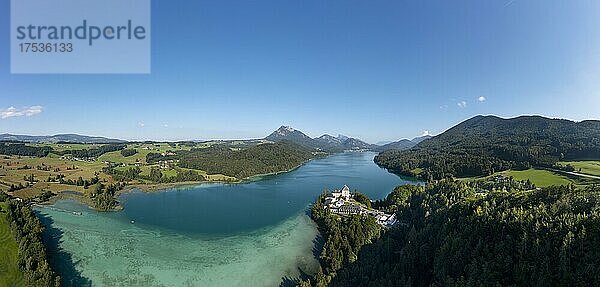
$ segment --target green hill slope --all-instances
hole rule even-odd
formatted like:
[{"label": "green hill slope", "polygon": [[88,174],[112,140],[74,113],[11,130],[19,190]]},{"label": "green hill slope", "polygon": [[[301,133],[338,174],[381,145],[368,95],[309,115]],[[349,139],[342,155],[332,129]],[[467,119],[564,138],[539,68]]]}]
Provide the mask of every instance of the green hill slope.
[{"label": "green hill slope", "polygon": [[375,158],[376,164],[399,173],[429,179],[439,179],[449,176],[482,176],[509,169],[524,169],[537,166],[550,167],[562,160],[593,159],[600,159],[600,121],[590,121],[576,122],[559,119],[550,119],[538,116],[525,116],[509,119],[504,119],[493,116],[477,116],[459,124],[443,133],[419,144],[410,150],[400,151],[387,151],[380,154]]}]

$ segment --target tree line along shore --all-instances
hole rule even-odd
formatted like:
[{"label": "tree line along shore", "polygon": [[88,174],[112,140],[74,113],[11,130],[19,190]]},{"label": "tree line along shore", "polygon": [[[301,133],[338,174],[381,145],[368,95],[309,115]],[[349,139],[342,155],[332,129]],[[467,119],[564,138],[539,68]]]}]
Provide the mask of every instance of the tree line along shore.
[{"label": "tree line along shore", "polygon": [[288,171],[321,154],[290,142],[265,143],[243,146],[216,143],[148,143],[84,144],[60,143],[48,144],[12,143],[0,143],[0,190],[20,198],[37,202],[45,202],[56,196],[75,198],[100,210],[111,210],[118,206],[116,196],[122,191],[137,188],[148,191],[177,186],[195,184],[205,182],[240,182],[251,177]]}]

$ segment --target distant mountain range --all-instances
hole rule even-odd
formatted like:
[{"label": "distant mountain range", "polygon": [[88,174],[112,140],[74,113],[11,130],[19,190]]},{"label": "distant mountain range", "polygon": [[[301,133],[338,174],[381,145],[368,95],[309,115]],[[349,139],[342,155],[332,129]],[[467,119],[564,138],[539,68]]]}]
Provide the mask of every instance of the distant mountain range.
[{"label": "distant mountain range", "polygon": [[282,126],[263,139],[274,142],[284,141],[289,141],[306,147],[323,150],[329,152],[352,151],[364,150],[383,151],[395,149],[402,150],[410,148],[416,145],[422,141],[431,137],[432,136],[425,136],[416,138],[412,140],[407,139],[389,143],[381,146],[367,143],[359,139],[350,137],[343,135],[334,136],[327,134],[314,138],[312,138],[300,131],[288,126]]},{"label": "distant mountain range", "polygon": [[102,137],[86,136],[74,134],[60,134],[49,136],[40,136],[22,135],[4,134],[0,134],[0,141],[15,141],[37,143],[43,143],[41,142],[50,143],[62,142],[79,143],[93,143],[97,144],[108,143],[122,143],[127,141],[117,139],[113,139]]},{"label": "distant mountain range", "polygon": [[385,144],[378,147],[375,150],[380,152],[390,150],[404,150],[409,149],[415,146],[423,141],[433,137],[430,135],[423,135],[425,136],[417,137],[411,140],[407,139],[403,139],[398,141]]},{"label": "distant mountain range", "polygon": [[329,152],[338,152],[348,150],[373,150],[378,146],[370,144],[358,139],[349,137],[343,135],[339,135],[336,137],[326,134],[316,138],[312,138],[300,131],[288,126],[282,126],[266,137],[265,140],[276,142],[283,141],[289,141],[309,148],[318,149]]},{"label": "distant mountain range", "polygon": [[[371,150],[380,152],[388,150],[403,150],[411,148],[431,136],[418,137],[411,140],[406,139],[381,145],[371,144],[365,142],[359,139],[350,137],[343,135],[334,136],[327,134],[314,138],[309,137],[305,133],[288,126],[282,126],[263,139],[249,140],[241,140],[219,141],[227,144],[241,146],[255,145],[264,141],[274,142],[287,141],[295,143],[299,145],[313,149],[317,149],[328,152]],[[79,135],[77,134],[60,134],[48,136],[18,135],[5,133],[0,135],[0,141],[14,141],[36,143],[54,143],[61,142],[98,144],[113,143],[124,143],[128,141],[103,137]]]}]

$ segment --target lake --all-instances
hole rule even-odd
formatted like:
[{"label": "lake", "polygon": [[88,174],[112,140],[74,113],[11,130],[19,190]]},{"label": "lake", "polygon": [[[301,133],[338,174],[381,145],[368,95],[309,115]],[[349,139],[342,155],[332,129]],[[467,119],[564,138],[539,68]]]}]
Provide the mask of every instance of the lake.
[{"label": "lake", "polygon": [[339,189],[345,184],[368,195],[373,199],[384,198],[395,186],[415,182],[387,172],[373,163],[374,152],[338,154],[310,161],[296,170],[282,174],[255,178],[251,181],[237,184],[205,184],[188,188],[171,189],[155,193],[132,192],[123,194],[120,199],[125,209],[119,212],[98,212],[71,200],[58,201],[53,207],[37,208],[42,219],[49,227],[51,251],[54,255],[52,261],[61,275],[74,285],[111,286],[279,286],[284,278],[296,278],[302,273],[312,273],[319,267],[313,253],[318,232],[307,214],[308,207],[324,189]]}]

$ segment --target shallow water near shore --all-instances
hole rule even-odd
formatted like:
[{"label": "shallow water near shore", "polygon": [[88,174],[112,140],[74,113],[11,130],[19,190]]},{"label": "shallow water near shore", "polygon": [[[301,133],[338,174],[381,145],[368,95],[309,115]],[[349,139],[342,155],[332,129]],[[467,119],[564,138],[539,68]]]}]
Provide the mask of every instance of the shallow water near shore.
[{"label": "shallow water near shore", "polygon": [[49,207],[37,207],[41,216],[46,218],[54,237],[60,240],[53,253],[62,250],[63,256],[55,256],[55,262],[61,275],[77,285],[85,284],[95,286],[278,286],[287,278],[296,278],[305,273],[313,273],[319,268],[313,253],[318,232],[314,224],[306,214],[308,207],[324,189],[334,189],[346,184],[353,190],[357,189],[375,199],[384,198],[395,186],[412,182],[387,172],[373,164],[374,153],[345,153],[311,161],[299,168],[288,173],[263,177],[249,182],[237,184],[208,184],[181,189],[174,189],[153,193],[131,192],[122,195],[123,211],[110,213],[97,212],[71,200],[60,201]]}]

